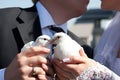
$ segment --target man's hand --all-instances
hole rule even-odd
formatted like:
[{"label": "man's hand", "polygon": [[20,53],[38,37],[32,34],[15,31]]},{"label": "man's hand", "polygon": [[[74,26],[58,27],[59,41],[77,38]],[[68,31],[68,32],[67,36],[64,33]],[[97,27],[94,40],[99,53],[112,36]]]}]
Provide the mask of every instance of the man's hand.
[{"label": "man's hand", "polygon": [[49,54],[50,52],[50,50],[46,48],[42,47],[38,46],[40,47],[32,47],[16,55],[16,56],[11,63],[6,69],[5,74],[5,80],[36,80],[35,77],[31,76],[33,75],[33,67],[37,68],[36,69],[36,73],[40,75],[46,75],[46,72],[43,65],[48,64],[48,63],[47,59],[39,55],[40,54]]}]

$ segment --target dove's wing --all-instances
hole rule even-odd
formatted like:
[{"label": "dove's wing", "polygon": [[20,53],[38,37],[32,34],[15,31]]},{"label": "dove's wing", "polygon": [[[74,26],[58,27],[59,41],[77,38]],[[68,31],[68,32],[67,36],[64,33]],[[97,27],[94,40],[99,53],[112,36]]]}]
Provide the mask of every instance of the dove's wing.
[{"label": "dove's wing", "polygon": [[[75,44],[75,46],[80,50],[81,49],[84,54],[85,52],[82,46],[79,44],[74,40],[73,39],[73,44]],[[78,46],[79,47],[77,47],[77,46]]]},{"label": "dove's wing", "polygon": [[79,45],[81,44],[78,44],[75,40],[71,40],[71,42],[74,46],[78,48],[83,48]]},{"label": "dove's wing", "polygon": [[59,58],[61,60],[65,58],[67,58],[73,56],[80,56],[79,51],[82,47],[68,35],[64,33],[56,33],[54,37],[55,42],[57,45],[54,49],[54,56],[55,58]]},{"label": "dove's wing", "polygon": [[57,45],[54,50],[54,56],[55,58],[59,58],[61,60],[65,58],[67,58],[73,56],[80,56],[79,51],[81,47],[79,44],[72,40],[64,40],[58,44]]},{"label": "dove's wing", "polygon": [[21,50],[21,52],[24,51],[29,48],[33,46],[34,45],[34,41],[29,41],[31,42],[26,43]]}]

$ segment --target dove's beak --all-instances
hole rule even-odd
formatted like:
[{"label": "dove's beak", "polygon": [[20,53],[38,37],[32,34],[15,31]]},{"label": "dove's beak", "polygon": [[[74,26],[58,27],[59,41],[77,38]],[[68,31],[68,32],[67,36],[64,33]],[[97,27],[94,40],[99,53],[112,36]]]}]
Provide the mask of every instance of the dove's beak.
[{"label": "dove's beak", "polygon": [[48,44],[51,44],[51,40],[48,40]]},{"label": "dove's beak", "polygon": [[52,39],[48,42],[51,44],[53,44],[55,40],[53,39]]},{"label": "dove's beak", "polygon": [[54,38],[52,39],[51,39],[49,43],[52,44],[54,44],[57,39],[58,38]]}]

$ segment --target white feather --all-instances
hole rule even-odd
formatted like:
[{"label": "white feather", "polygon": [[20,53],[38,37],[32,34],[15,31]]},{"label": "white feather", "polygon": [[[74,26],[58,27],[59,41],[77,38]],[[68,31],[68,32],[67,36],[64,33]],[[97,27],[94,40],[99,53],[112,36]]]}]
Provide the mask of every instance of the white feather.
[{"label": "white feather", "polygon": [[53,44],[56,44],[56,47],[54,49],[54,58],[58,58],[58,59],[62,60],[66,58],[68,58],[72,56],[80,56],[79,51],[81,49],[83,49],[78,43],[66,34],[62,32],[58,33],[56,33],[53,38]]},{"label": "white feather", "polygon": [[[25,44],[21,50],[21,52],[22,52],[28,49],[29,48],[36,46],[40,46],[45,47],[50,49],[50,43],[48,42],[52,39],[47,35],[42,35],[38,37],[35,41],[31,41]],[[41,56],[46,57],[50,54],[41,54]]]}]

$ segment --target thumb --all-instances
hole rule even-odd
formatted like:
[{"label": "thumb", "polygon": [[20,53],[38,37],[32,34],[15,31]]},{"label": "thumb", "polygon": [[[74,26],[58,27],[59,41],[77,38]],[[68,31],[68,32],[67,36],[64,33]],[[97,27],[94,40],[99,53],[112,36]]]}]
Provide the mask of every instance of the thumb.
[{"label": "thumb", "polygon": [[80,56],[85,57],[87,57],[86,53],[85,53],[83,48],[81,48],[79,52]]}]

